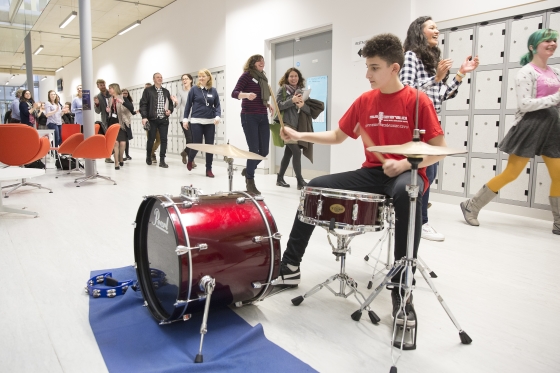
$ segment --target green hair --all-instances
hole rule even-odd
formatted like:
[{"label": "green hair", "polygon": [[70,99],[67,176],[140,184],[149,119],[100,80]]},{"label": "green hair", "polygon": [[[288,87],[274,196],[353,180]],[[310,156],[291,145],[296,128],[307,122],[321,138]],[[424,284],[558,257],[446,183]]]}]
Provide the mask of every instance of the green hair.
[{"label": "green hair", "polygon": [[[528,52],[522,56],[519,63],[523,66],[527,64],[532,61],[533,57],[538,45],[544,41],[550,40],[552,39],[556,40],[558,37],[558,32],[554,30],[550,29],[543,29],[539,30],[530,35],[527,44]],[[530,47],[533,47],[532,51]]]}]

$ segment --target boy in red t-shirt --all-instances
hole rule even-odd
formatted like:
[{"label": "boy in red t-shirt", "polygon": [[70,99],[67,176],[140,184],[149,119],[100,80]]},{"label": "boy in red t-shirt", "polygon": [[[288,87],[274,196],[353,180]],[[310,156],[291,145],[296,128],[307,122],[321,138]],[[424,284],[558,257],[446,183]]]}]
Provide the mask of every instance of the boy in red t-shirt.
[{"label": "boy in red t-shirt", "polygon": [[[370,82],[372,90],[361,95],[352,105],[339,121],[339,128],[331,131],[316,133],[297,132],[285,126],[281,135],[286,140],[300,140],[322,144],[338,144],[350,137],[356,139],[365,132],[362,138],[364,149],[372,145],[396,145],[411,142],[415,123],[416,90],[401,83],[399,79],[399,71],[404,62],[404,53],[400,40],[392,34],[381,34],[367,41],[362,51],[366,61],[367,70],[366,77]],[[318,177],[310,181],[309,186],[366,192],[386,195],[393,198],[396,219],[394,253],[395,261],[406,255],[409,209],[409,197],[405,186],[411,182],[410,164],[403,155],[385,154],[384,164],[371,152],[364,150],[366,159],[361,169]],[[280,275],[273,283],[277,285],[297,285],[300,281],[300,263],[315,226],[299,221],[297,213],[282,260]],[[446,146],[434,107],[430,100],[423,92],[419,96],[418,119],[419,128],[426,130],[422,140],[434,146]],[[440,160],[444,156],[426,156],[420,164],[419,190],[424,191],[424,186],[428,185],[424,168]],[[421,216],[422,198],[417,198],[414,251],[416,259],[420,239],[422,222]],[[400,299],[398,289],[394,289],[392,296],[395,315],[395,305]],[[400,276],[394,276],[393,281],[398,282]]]}]

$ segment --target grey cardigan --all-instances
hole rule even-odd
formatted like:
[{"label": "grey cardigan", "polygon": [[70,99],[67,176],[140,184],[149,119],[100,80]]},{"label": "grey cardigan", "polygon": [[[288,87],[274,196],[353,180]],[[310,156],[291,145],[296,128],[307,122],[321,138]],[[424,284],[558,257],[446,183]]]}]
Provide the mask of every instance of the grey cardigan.
[{"label": "grey cardigan", "polygon": [[[283,86],[278,89],[276,98],[280,112],[284,111],[282,116],[284,124],[289,125],[292,129],[298,130],[299,115],[297,106],[292,102],[293,95],[289,95],[286,91],[285,95],[285,99],[283,99],[284,94],[283,93],[284,88]],[[309,106],[304,103],[300,110],[310,116],[310,110]]]}]

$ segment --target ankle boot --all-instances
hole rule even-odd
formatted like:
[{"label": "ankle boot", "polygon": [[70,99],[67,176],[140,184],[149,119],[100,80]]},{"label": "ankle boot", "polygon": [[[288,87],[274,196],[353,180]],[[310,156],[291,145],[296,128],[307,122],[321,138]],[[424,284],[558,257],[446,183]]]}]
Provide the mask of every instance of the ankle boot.
[{"label": "ankle boot", "polygon": [[291,186],[285,182],[283,176],[283,175],[278,174],[277,179],[277,181],[276,185],[279,186],[288,188]]},{"label": "ankle boot", "polygon": [[261,195],[261,193],[256,187],[254,181],[254,179],[246,179],[247,192],[251,194],[257,195]]},{"label": "ankle boot", "polygon": [[485,185],[470,199],[460,203],[461,208],[465,219],[467,223],[473,226],[479,226],[479,223],[477,219],[479,213],[481,209],[491,201],[497,194],[490,189]]},{"label": "ankle boot", "polygon": [[552,212],[554,220],[553,225],[552,233],[558,235],[560,235],[560,197],[554,197],[550,196],[549,198]]},{"label": "ankle boot", "polygon": [[297,180],[297,190],[301,190],[304,186],[308,185],[307,184],[303,178],[302,177],[298,177]]}]

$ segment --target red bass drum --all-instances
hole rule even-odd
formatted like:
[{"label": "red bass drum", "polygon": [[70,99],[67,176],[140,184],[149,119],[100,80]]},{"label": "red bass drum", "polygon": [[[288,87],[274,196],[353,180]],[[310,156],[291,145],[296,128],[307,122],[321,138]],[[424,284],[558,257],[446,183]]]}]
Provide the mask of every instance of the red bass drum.
[{"label": "red bass drum", "polygon": [[195,188],[182,186],[180,197],[161,195],[146,197],[138,209],[134,237],[135,262],[138,280],[146,305],[154,317],[163,324],[189,318],[191,314],[202,311],[205,304],[204,290],[200,281],[206,275],[215,279],[216,284],[211,300],[211,307],[233,304],[241,305],[261,300],[273,290],[269,283],[279,275],[280,255],[280,235],[271,212],[261,197],[254,197],[244,192],[233,192],[204,195]]}]

